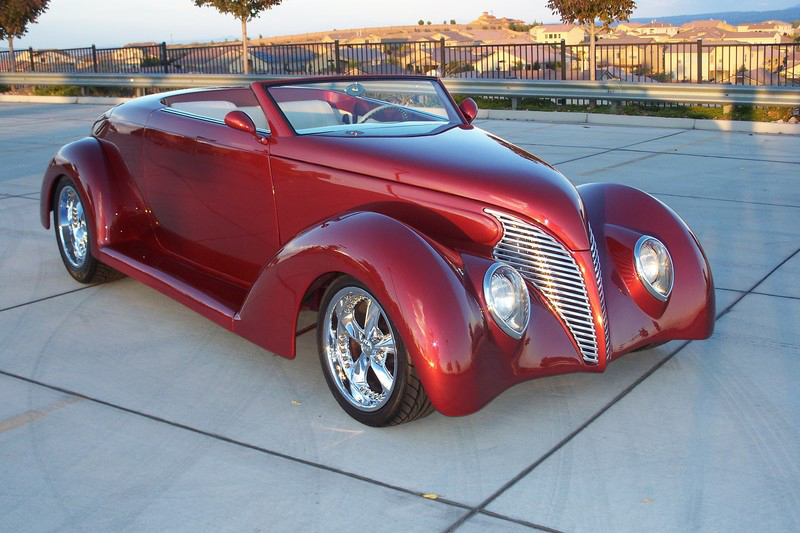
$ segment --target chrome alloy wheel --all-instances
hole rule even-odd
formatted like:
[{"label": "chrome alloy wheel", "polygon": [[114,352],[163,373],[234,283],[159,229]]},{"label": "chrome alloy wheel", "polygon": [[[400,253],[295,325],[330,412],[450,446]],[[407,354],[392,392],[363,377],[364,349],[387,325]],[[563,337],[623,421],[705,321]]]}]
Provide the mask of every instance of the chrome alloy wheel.
[{"label": "chrome alloy wheel", "polygon": [[88,234],[86,218],[81,200],[77,192],[70,184],[62,188],[59,197],[57,213],[57,226],[60,236],[60,242],[64,255],[71,266],[76,269],[80,269],[85,264],[88,248]]},{"label": "chrome alloy wheel", "polygon": [[334,295],[326,309],[323,336],[325,361],[339,391],[347,401],[361,411],[376,411],[386,404],[394,388],[397,369],[396,344],[394,334],[384,311],[372,295],[359,287],[344,287]]}]

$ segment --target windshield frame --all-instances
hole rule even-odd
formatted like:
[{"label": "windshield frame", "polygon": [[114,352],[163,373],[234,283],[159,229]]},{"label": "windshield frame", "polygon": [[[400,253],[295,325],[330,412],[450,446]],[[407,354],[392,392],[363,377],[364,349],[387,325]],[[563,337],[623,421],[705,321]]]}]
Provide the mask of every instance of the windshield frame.
[{"label": "windshield frame", "polygon": [[[299,137],[332,134],[336,132],[306,132],[298,133],[281,108],[280,105],[269,90],[278,87],[305,86],[338,82],[348,82],[352,83],[374,81],[401,81],[418,82],[423,81],[430,82],[437,94],[447,115],[447,120],[437,122],[436,131],[470,124],[439,78],[431,76],[411,76],[375,75],[371,76],[324,76],[268,80],[251,83],[258,94],[268,102],[271,109],[286,126],[274,129],[284,134]],[[360,134],[356,137],[367,137],[380,136],[392,137],[396,135],[380,135]],[[402,125],[402,123],[387,123],[395,126]]]}]

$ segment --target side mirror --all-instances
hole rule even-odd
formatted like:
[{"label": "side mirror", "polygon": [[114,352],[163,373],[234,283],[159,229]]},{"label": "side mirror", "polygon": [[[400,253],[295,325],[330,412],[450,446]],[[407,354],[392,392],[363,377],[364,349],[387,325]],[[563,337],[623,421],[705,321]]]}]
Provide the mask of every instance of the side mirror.
[{"label": "side mirror", "polygon": [[478,106],[472,98],[465,98],[461,103],[459,107],[461,111],[465,117],[468,123],[472,123],[476,117],[478,112]]},{"label": "side mirror", "polygon": [[251,117],[242,111],[236,110],[230,112],[225,116],[224,121],[227,126],[242,131],[255,135],[256,133],[256,127]]},{"label": "side mirror", "polygon": [[251,117],[243,111],[235,110],[226,114],[224,121],[226,125],[234,129],[246,132],[256,137],[257,140],[263,144],[267,144],[267,140],[257,133],[256,127]]}]

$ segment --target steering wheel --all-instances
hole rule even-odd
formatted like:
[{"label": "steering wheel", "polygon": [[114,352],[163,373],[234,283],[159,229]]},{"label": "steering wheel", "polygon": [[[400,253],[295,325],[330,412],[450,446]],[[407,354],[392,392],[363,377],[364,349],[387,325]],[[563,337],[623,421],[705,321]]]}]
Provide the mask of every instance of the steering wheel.
[{"label": "steering wheel", "polygon": [[363,123],[369,118],[375,114],[386,109],[393,108],[398,108],[404,119],[404,120],[408,117],[404,107],[396,104],[383,104],[370,110],[362,116],[360,118],[358,121],[359,124]]}]

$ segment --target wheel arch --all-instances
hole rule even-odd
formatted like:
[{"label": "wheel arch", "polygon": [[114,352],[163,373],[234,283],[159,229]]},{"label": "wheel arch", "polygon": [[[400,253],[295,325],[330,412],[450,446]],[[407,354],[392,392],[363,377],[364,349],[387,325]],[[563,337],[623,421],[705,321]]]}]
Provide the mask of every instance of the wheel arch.
[{"label": "wheel arch", "polygon": [[93,231],[92,251],[97,251],[110,244],[138,235],[150,225],[146,221],[146,210],[124,165],[120,166],[121,158],[113,145],[92,137],[87,137],[66,145],[59,150],[49,164],[43,179],[40,198],[40,216],[42,225],[49,230],[51,226],[51,215],[56,187],[62,178],[67,177],[75,184],[86,207],[86,217]]},{"label": "wheel arch", "polygon": [[471,295],[457,269],[416,230],[390,217],[372,212],[357,212],[333,219],[308,229],[289,242],[261,272],[234,323],[236,333],[273,352],[288,358],[294,358],[296,353],[295,335],[298,314],[304,301],[309,305],[336,276],[346,273],[362,282],[379,301],[395,325],[433,405],[443,413],[457,415],[476,410],[478,402],[462,397],[463,374],[472,367],[475,337],[482,331],[483,319],[479,305]]},{"label": "wheel arch", "polygon": [[[697,237],[675,211],[653,196],[633,187],[612,183],[592,183],[578,186],[592,230],[598,245],[611,339],[615,357],[639,347],[675,339],[705,339],[713,333],[715,318],[715,299],[713,278],[708,260]],[[650,235],[664,243],[671,254],[675,271],[675,282],[668,302],[662,304],[649,296],[641,296],[630,288],[640,285],[633,266],[633,246],[640,235]],[[649,305],[641,305],[642,298],[653,301]]]}]

